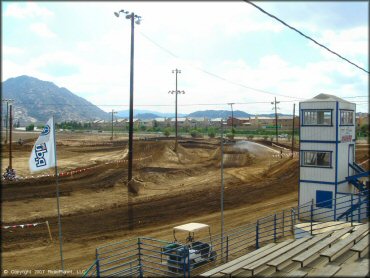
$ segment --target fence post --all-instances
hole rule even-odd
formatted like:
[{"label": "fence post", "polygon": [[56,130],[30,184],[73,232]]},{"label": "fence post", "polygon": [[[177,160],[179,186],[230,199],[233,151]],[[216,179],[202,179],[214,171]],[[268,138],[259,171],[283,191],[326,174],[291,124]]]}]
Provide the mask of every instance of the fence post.
[{"label": "fence post", "polygon": [[350,207],[351,211],[351,228],[353,225],[353,194],[351,194],[351,209]]},{"label": "fence post", "polygon": [[274,215],[274,242],[276,242],[276,218],[277,220],[276,216],[276,212]]},{"label": "fence post", "polygon": [[139,236],[138,241],[138,256],[139,272],[139,277],[142,278],[143,276],[142,266],[141,255],[141,241]]},{"label": "fence post", "polygon": [[184,278],[186,277],[186,272],[187,274],[188,272],[188,276],[187,277],[190,277],[190,251],[187,247],[186,245],[184,248],[184,254],[183,256],[184,262],[183,266]]},{"label": "fence post", "polygon": [[359,192],[358,197],[358,205],[359,203],[358,212],[358,223],[361,223],[361,205],[360,201],[361,203],[361,197]]},{"label": "fence post", "polygon": [[283,209],[282,216],[282,237],[284,237],[285,222],[285,212]]},{"label": "fence post", "polygon": [[100,273],[99,258],[98,250],[96,247],[96,274],[98,278],[100,277]]},{"label": "fence post", "polygon": [[256,249],[259,249],[259,220],[257,220],[256,225]]},{"label": "fence post", "polygon": [[229,247],[229,238],[227,234],[226,241],[226,262],[228,262]]},{"label": "fence post", "polygon": [[310,226],[311,226],[310,228],[310,232],[312,236],[313,234],[313,204],[314,200],[312,199],[311,205],[310,208]]},{"label": "fence post", "polygon": [[292,232],[294,232],[295,218],[295,211],[293,207],[291,210],[291,228]]}]

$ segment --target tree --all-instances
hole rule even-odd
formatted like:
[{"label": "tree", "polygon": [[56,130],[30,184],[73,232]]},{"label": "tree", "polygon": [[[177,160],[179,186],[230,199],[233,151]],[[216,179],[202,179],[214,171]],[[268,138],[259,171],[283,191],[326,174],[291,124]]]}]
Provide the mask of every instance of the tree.
[{"label": "tree", "polygon": [[228,139],[233,140],[234,138],[234,134],[232,133],[227,133],[226,136]]},{"label": "tree", "polygon": [[194,138],[198,137],[199,136],[199,132],[195,129],[194,129],[190,131],[190,135]]},{"label": "tree", "polygon": [[365,124],[361,126],[360,129],[361,132],[363,136],[367,137],[369,134],[369,124]]},{"label": "tree", "polygon": [[26,131],[33,131],[34,129],[34,124],[29,124],[31,125],[26,126]]},{"label": "tree", "polygon": [[166,137],[170,137],[169,136],[171,132],[170,133],[170,128],[165,128],[164,130],[164,134]]},{"label": "tree", "polygon": [[216,133],[214,128],[213,127],[208,129],[208,134],[209,138],[214,138]]}]

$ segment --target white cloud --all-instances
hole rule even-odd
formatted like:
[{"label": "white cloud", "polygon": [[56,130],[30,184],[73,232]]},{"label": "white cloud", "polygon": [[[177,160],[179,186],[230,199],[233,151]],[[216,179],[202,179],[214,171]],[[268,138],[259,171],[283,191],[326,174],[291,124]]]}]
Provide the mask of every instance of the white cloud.
[{"label": "white cloud", "polygon": [[49,29],[49,27],[44,23],[34,23],[29,26],[31,31],[38,35],[39,36],[45,38],[55,38],[57,35]]},{"label": "white cloud", "polygon": [[24,53],[25,53],[25,49],[19,47],[15,47],[2,44],[2,53],[3,57],[13,55],[20,55]]},{"label": "white cloud", "polygon": [[53,12],[52,12],[48,9],[44,7],[38,6],[40,5],[34,2],[28,2],[24,4],[14,3],[9,3],[4,15],[9,17],[13,17],[21,19],[29,18],[44,17],[48,17],[53,16]]},{"label": "white cloud", "polygon": [[319,40],[333,50],[343,55],[347,55],[353,57],[357,55],[362,55],[364,56],[368,54],[369,44],[368,26],[360,26],[354,28],[342,30],[335,31],[331,30],[327,30],[323,31],[321,36]]}]

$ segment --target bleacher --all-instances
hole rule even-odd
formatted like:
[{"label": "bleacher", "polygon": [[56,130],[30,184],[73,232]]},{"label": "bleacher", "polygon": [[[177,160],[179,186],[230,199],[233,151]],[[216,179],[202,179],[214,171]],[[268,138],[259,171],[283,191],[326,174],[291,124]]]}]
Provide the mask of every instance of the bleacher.
[{"label": "bleacher", "polygon": [[369,227],[367,223],[354,226],[325,232],[317,235],[304,237],[297,239],[290,239],[277,243],[271,243],[254,251],[200,274],[201,277],[311,277],[355,277],[369,277]]}]

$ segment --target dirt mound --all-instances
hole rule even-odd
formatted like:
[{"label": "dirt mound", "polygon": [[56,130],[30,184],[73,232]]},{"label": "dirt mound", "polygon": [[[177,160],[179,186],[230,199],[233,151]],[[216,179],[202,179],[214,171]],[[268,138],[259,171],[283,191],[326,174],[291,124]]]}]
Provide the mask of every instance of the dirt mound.
[{"label": "dirt mound", "polygon": [[[224,149],[224,166],[225,168],[230,167],[240,167],[247,166],[253,164],[254,160],[254,156],[249,153],[248,150],[244,150],[236,148],[232,146],[225,146]],[[215,164],[218,168],[221,164],[221,149],[219,146],[214,152],[212,157],[215,162]]]},{"label": "dirt mound", "polygon": [[140,189],[145,187],[145,185],[143,181],[137,178],[133,178],[128,184],[129,190],[132,194],[137,195],[139,194]]},{"label": "dirt mound", "polygon": [[163,163],[177,164],[196,163],[198,159],[198,155],[196,155],[196,151],[190,150],[184,147],[179,143],[177,148],[177,152],[175,152],[175,141],[170,141],[135,141],[134,144],[134,151],[135,155],[134,160],[146,159],[150,158],[151,161],[155,161],[156,165]]},{"label": "dirt mound", "polygon": [[267,178],[281,175],[286,174],[288,175],[290,173],[298,173],[299,171],[299,166],[297,162],[299,160],[296,158],[292,159],[289,159],[283,160],[278,163],[273,164],[270,168],[265,171],[264,176],[268,177]]}]

